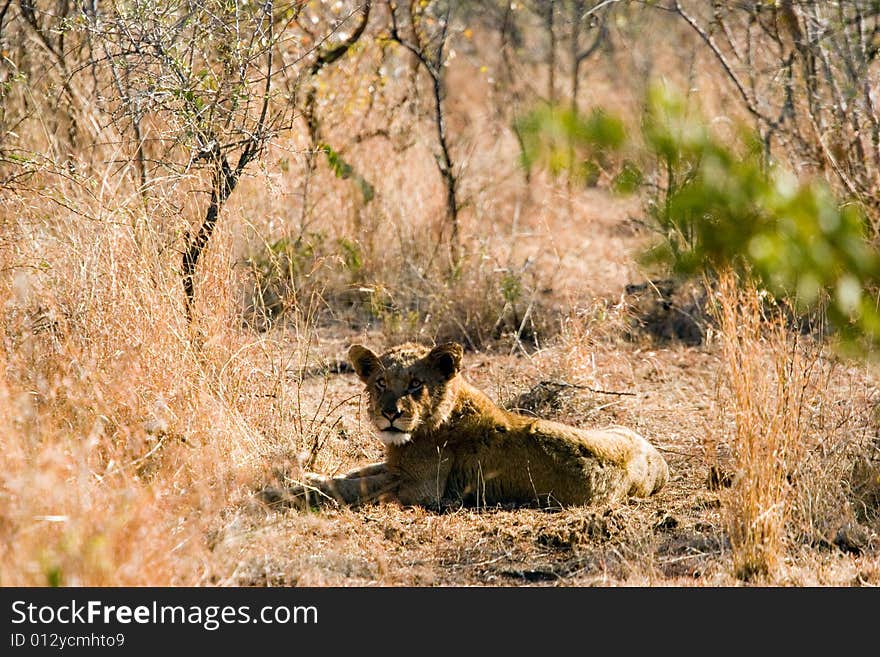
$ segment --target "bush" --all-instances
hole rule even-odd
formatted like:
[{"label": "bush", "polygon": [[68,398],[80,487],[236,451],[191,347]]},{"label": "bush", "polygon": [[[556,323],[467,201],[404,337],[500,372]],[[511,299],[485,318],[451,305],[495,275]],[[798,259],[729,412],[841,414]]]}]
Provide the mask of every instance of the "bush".
[{"label": "bush", "polygon": [[[715,137],[704,121],[689,117],[684,99],[662,87],[651,89],[642,123],[640,160],[653,163],[653,176],[644,175],[633,161],[627,161],[618,174],[616,188],[625,192],[643,180],[648,215],[660,238],[644,256],[646,262],[662,262],[681,275],[708,274],[712,280],[729,267],[756,279],[759,284],[804,313],[822,303],[832,325],[846,337],[863,336],[874,342],[880,340],[880,314],[871,294],[880,288],[880,256],[870,240],[866,216],[856,202],[838,200],[823,179],[799,179],[778,163],[767,161],[757,134],[742,127],[732,144]],[[529,163],[538,161],[555,173],[567,167],[578,167],[576,158],[562,158],[560,143],[572,144],[568,153],[611,148],[621,150],[625,144],[619,122],[597,110],[589,120],[542,108],[534,112],[525,123],[529,141],[542,146],[527,149]]]}]

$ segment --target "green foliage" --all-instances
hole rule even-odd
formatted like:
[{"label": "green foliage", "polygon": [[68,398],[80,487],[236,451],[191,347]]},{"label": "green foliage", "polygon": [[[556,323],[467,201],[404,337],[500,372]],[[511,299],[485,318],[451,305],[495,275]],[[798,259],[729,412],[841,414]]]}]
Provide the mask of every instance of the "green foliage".
[{"label": "green foliage", "polygon": [[329,166],[336,177],[343,180],[352,179],[357,186],[362,195],[364,202],[368,203],[374,198],[375,192],[374,188],[364,177],[357,173],[350,163],[349,163],[336,151],[326,143],[321,143],[319,148],[326,156]]},{"label": "green foliage", "polygon": [[523,144],[520,164],[529,171],[536,166],[542,166],[555,176],[565,173],[574,177],[587,184],[595,184],[606,153],[620,148],[626,140],[626,133],[622,121],[607,114],[604,110],[595,109],[585,118],[571,108],[544,104],[537,107],[516,121],[515,130],[522,136]]},{"label": "green foliage", "polygon": [[[657,86],[650,93],[642,125],[642,158],[655,162],[654,184],[647,193],[647,211],[661,237],[659,241],[645,256],[645,261],[662,262],[683,275],[706,273],[711,276],[729,268],[757,278],[760,284],[777,297],[791,299],[801,311],[825,302],[829,319],[846,336],[861,335],[880,342],[880,314],[870,292],[880,290],[880,255],[869,239],[867,220],[857,204],[840,202],[823,179],[798,179],[792,172],[765,160],[761,142],[753,132],[744,128],[726,142],[712,133],[706,122],[689,116],[684,98]],[[596,148],[621,148],[625,134],[615,121],[598,111],[592,114],[599,119],[585,120],[541,107],[528,116],[522,133],[528,135],[526,154],[531,165],[540,162],[554,174],[579,165],[573,158],[565,159],[566,145],[568,152]],[[613,189],[622,192],[635,191],[647,178],[635,163],[627,160],[613,182]]]},{"label": "green foliage", "polygon": [[63,584],[63,575],[61,567],[54,565],[46,568],[46,585],[49,587],[61,587]]},{"label": "green foliage", "polygon": [[[754,224],[760,212],[754,202],[758,187],[767,181],[760,150],[725,144],[712,137],[704,123],[690,119],[683,99],[661,87],[654,87],[650,93],[642,125],[642,133],[647,157],[654,162],[659,182],[648,195],[646,201],[648,213],[662,235],[662,240],[645,259],[668,261],[678,272],[693,273],[704,265],[729,266],[726,256],[743,252],[743,240],[748,240],[743,224]],[[752,144],[747,132],[741,133],[742,143]]]},{"label": "green foliage", "polygon": [[509,271],[505,272],[500,282],[501,293],[505,302],[509,304],[515,304],[523,297],[523,285],[519,275]]},{"label": "green foliage", "polygon": [[625,160],[622,165],[621,169],[612,182],[612,189],[619,194],[630,194],[635,192],[641,187],[644,182],[644,175],[638,166],[630,160]]},{"label": "green foliage", "polygon": [[356,274],[362,270],[364,265],[364,256],[361,248],[357,243],[343,237],[336,240],[346,267],[352,274]]},{"label": "green foliage", "polygon": [[677,271],[688,275],[704,271],[711,274],[729,268],[750,272],[773,294],[794,300],[800,310],[807,310],[827,298],[828,317],[844,333],[860,332],[871,338],[880,340],[880,314],[867,291],[880,287],[880,255],[868,239],[867,222],[857,205],[839,202],[823,179],[801,179],[777,164],[765,165],[760,143],[753,133],[742,129],[735,144],[726,143],[711,134],[703,122],[687,118],[683,100],[659,90],[652,91],[644,128],[645,146],[664,166],[666,174],[666,197],[653,208],[652,216],[663,232],[663,239],[650,256],[667,262]]}]

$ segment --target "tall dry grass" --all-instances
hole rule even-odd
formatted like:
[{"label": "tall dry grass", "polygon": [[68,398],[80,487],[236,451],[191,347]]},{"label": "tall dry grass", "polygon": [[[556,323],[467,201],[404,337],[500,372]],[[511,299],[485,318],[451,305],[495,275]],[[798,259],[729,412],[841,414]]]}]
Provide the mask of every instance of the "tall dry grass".
[{"label": "tall dry grass", "polygon": [[312,432],[323,431],[323,414],[306,424],[299,422],[301,412],[283,384],[308,354],[275,335],[258,335],[241,327],[238,294],[241,282],[223,254],[232,245],[229,231],[218,231],[218,247],[202,263],[203,288],[196,325],[188,326],[184,317],[176,250],[154,248],[167,239],[160,218],[145,216],[141,204],[109,189],[94,194],[95,181],[52,176],[34,182],[33,190],[3,195],[0,228],[0,304],[3,328],[0,367],[0,585],[189,585],[203,583],[211,530],[223,525],[225,509],[237,500],[247,501],[257,477],[276,459],[298,453],[313,440]]},{"label": "tall dry grass", "polygon": [[785,553],[785,526],[792,496],[787,474],[797,465],[802,447],[799,422],[799,395],[810,372],[802,366],[800,350],[793,349],[785,326],[776,322],[768,325],[764,316],[763,299],[759,291],[751,286],[741,290],[733,274],[721,277],[717,296],[725,379],[731,398],[734,432],[730,442],[735,474],[734,482],[725,500],[734,571],[737,577],[744,579],[775,574]]},{"label": "tall dry grass", "polygon": [[[730,421],[723,451],[728,451],[732,484],[722,497],[731,549],[734,575],[741,580],[776,581],[785,576],[785,562],[799,545],[824,546],[858,550],[866,545],[857,517],[857,506],[865,507],[855,492],[865,480],[864,459],[876,450],[867,412],[869,391],[864,382],[856,383],[849,364],[837,357],[829,346],[795,332],[777,305],[751,283],[739,281],[733,273],[725,273],[717,283],[714,299],[722,357],[722,380],[717,393],[722,416]],[[718,450],[717,437],[711,437],[712,448]]]}]

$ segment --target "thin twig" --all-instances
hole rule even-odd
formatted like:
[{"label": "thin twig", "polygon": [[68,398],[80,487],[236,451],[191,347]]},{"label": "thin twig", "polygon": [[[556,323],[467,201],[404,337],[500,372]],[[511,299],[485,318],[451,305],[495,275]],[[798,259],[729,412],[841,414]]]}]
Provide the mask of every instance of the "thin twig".
[{"label": "thin twig", "polygon": [[710,48],[723,67],[725,71],[736,87],[746,106],[749,112],[759,119],[767,123],[771,123],[758,109],[741,81],[734,71],[723,52],[718,47],[713,38],[702,29],[693,17],[684,11],[678,0],[675,0],[674,5],[675,10],[679,14]]},{"label": "thin twig", "polygon": [[596,394],[603,394],[621,396],[637,396],[637,393],[624,391],[612,391],[595,388],[586,385],[547,380],[539,381],[539,385],[546,386],[557,386],[563,388],[571,388],[587,390]]}]

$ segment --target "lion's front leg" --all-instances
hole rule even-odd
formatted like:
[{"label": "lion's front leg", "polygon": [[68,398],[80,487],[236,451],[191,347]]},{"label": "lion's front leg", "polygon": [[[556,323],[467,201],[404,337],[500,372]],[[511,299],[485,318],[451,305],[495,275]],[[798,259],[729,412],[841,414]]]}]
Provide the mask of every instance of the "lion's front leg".
[{"label": "lion's front leg", "polygon": [[332,499],[341,505],[354,506],[377,501],[385,497],[392,497],[396,486],[397,478],[389,472],[386,464],[382,462],[369,465],[350,471],[339,477],[330,477],[319,475],[309,474],[305,483],[312,486],[321,494]]},{"label": "lion's front leg", "polygon": [[333,477],[312,473],[303,473],[299,483],[282,492],[275,490],[264,490],[262,494],[263,500],[273,506],[281,505],[296,506],[318,506],[330,502],[345,506],[356,506],[394,496],[397,480],[389,471],[385,463],[375,463],[349,472],[339,477]]},{"label": "lion's front leg", "polygon": [[453,458],[449,453],[435,447],[422,450],[420,455],[416,450],[417,446],[413,445],[409,450],[407,457],[394,469],[402,474],[395,499],[404,506],[414,505],[440,509],[444,505],[447,493],[447,484],[453,464]]},{"label": "lion's front leg", "polygon": [[353,469],[345,474],[343,478],[359,478],[389,473],[387,463],[383,461]]}]

